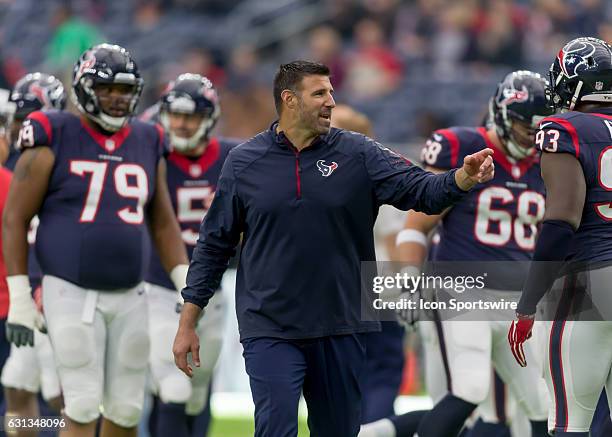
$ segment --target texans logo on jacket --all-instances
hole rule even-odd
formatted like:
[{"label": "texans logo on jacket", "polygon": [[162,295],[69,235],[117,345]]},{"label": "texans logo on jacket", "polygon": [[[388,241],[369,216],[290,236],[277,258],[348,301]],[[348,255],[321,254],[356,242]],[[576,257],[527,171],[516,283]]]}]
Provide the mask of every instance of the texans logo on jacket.
[{"label": "texans logo on jacket", "polygon": [[334,170],[338,168],[338,164],[336,162],[332,161],[331,165],[325,164],[325,160],[318,160],[317,163],[317,167],[324,177],[328,177],[332,174]]}]

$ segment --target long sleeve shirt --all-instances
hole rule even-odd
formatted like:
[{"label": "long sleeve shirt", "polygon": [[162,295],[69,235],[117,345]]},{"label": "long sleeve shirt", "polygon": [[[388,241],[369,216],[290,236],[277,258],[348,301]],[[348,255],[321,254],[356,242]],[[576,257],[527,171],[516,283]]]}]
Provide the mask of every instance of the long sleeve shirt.
[{"label": "long sleeve shirt", "polygon": [[379,330],[378,322],[362,320],[362,294],[361,261],[375,261],[373,227],[380,205],[389,204],[403,210],[415,209],[430,214],[439,213],[466,194],[456,184],[453,171],[438,176],[425,171],[367,137],[353,132],[332,128],[328,134],[319,137],[310,146],[299,151],[273,126],[232,150],[223,167],[214,201],[202,225],[187,277],[187,287],[182,291],[185,301],[204,307],[219,285],[227,264],[242,236],[236,288],[237,313],[241,338],[268,337],[291,339],[310,338]]}]

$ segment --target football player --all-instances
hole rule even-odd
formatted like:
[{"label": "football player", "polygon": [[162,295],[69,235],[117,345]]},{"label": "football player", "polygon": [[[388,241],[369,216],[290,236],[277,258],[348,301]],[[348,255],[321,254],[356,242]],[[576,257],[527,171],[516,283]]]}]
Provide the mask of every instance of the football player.
[{"label": "football player", "polygon": [[94,436],[97,418],[103,410],[101,436],[134,436],[142,409],[149,352],[148,312],[143,280],[150,253],[147,225],[166,271],[170,272],[176,289],[184,287],[188,260],[167,189],[165,156],[167,147],[162,128],[131,119],[144,84],[137,66],[126,49],[115,45],[101,44],[85,50],[73,69],[72,98],[81,116],[59,111],[36,111],[27,116],[19,133],[18,147],[23,149],[16,166],[4,216],[4,252],[7,264],[10,301],[7,330],[9,340],[19,346],[33,344],[33,331],[42,325],[32,299],[27,274],[27,231],[31,219],[37,212],[40,220],[35,251],[43,273],[43,306],[64,398],[67,427],[60,432],[62,436]]},{"label": "football player", "polygon": [[[219,99],[213,85],[207,78],[197,74],[185,73],[169,84],[159,103],[157,117],[169,135],[172,150],[167,159],[167,181],[172,202],[189,256],[191,256],[197,240],[200,225],[212,200],[222,166],[228,153],[238,142],[211,136],[212,131],[220,115]],[[154,390],[159,400],[153,425],[155,435],[163,436],[172,434],[177,437],[196,435],[193,431],[194,417],[199,415],[205,408],[209,395],[212,373],[221,350],[226,308],[224,294],[219,290],[211,300],[212,304],[198,323],[198,330],[201,350],[205,351],[200,367],[195,369],[191,380],[175,366],[172,351],[173,333],[178,329],[179,315],[175,305],[176,297],[173,282],[164,269],[157,253],[153,253],[146,279],[148,285],[151,350],[151,367]],[[206,435],[206,429],[198,429],[197,436]]]},{"label": "football player", "polygon": [[[7,416],[24,416],[33,417],[38,416],[39,412],[37,395],[39,391],[54,412],[59,413],[62,407],[61,392],[53,354],[48,336],[36,330],[34,347],[17,347],[12,344],[10,356],[2,370],[1,381],[4,389],[7,406]],[[26,116],[37,110],[63,110],[66,102],[66,94],[62,83],[56,77],[38,72],[28,74],[18,80],[9,97],[15,110],[7,122],[6,137],[15,140]],[[32,221],[28,237],[30,248],[28,259],[28,276],[32,287],[40,291],[41,273],[33,249],[38,219],[36,216]],[[11,158],[7,164],[14,166],[19,154],[13,146]],[[16,435],[32,435],[33,430],[21,429],[16,431]]]},{"label": "football player", "polygon": [[11,90],[0,88],[0,165],[5,166],[11,150],[8,137],[8,133],[14,116],[15,110],[14,102],[10,102],[10,96]]},{"label": "football player", "polygon": [[66,93],[62,82],[54,76],[39,72],[27,74],[17,81],[10,94],[10,102],[12,103],[10,115],[5,118],[4,123],[4,128],[5,134],[10,144],[10,151],[5,166],[12,171],[14,168],[19,157],[19,152],[16,147],[19,132],[23,122],[28,115],[34,111],[54,109],[59,110],[63,110],[66,105]]},{"label": "football player", "polygon": [[[6,270],[4,261],[4,257],[0,252],[0,367],[3,367],[10,353],[10,344],[5,337],[6,322],[8,311],[9,300],[8,295],[8,287],[6,281]],[[9,150],[5,135],[0,132],[0,226],[2,222],[1,215],[4,208],[9,188],[11,177],[11,172],[3,167],[3,163],[8,155]],[[12,116],[13,111],[11,107],[13,104],[9,100],[10,90],[0,89],[0,120],[1,118],[0,129],[5,120]],[[4,403],[3,391],[0,391],[0,403]],[[0,233],[0,242],[2,241],[2,237]]]},{"label": "football player", "polygon": [[[527,71],[517,71],[509,74],[502,80],[490,102],[490,128],[454,127],[435,131],[422,149],[421,159],[428,170],[440,172],[456,167],[466,155],[485,146],[493,149],[496,171],[493,180],[477,188],[469,197],[441,215],[431,217],[411,210],[407,215],[405,229],[398,234],[397,242],[401,260],[409,265],[409,273],[418,277],[427,255],[427,235],[439,224],[440,240],[432,257],[432,261],[528,261],[532,254],[537,226],[544,214],[544,189],[533,139],[538,121],[551,113],[545,96],[546,82],[539,74]],[[418,437],[448,437],[458,435],[466,420],[488,396],[492,382],[491,361],[504,382],[508,385],[531,422],[533,437],[545,436],[547,408],[543,383],[536,369],[520,372],[505,345],[506,323],[499,321],[461,321],[441,320],[435,312],[434,321],[419,323],[428,362],[441,363],[443,371],[435,373],[434,408],[423,417],[418,428]],[[507,278],[499,277],[491,294],[512,298],[522,285],[520,274],[513,270]],[[383,425],[399,436],[408,435],[412,437],[414,422],[408,421],[405,428],[401,416]]]},{"label": "football player", "polygon": [[[612,47],[604,41],[584,36],[568,42],[559,52],[550,69],[552,103],[562,113],[542,120],[535,143],[542,152],[541,163],[546,192],[546,214],[538,237],[533,259],[517,310],[517,320],[512,323],[508,337],[512,351],[521,366],[533,367],[525,353],[534,323],[538,303],[559,277],[554,289],[561,289],[561,297],[552,302],[551,325],[548,336],[545,376],[550,396],[554,404],[549,416],[549,429],[557,436],[587,437],[596,405],[604,386],[610,404],[612,397],[612,331],[610,293],[612,250],[612,236],[610,225],[612,217]],[[599,313],[596,319],[586,309],[589,305]]]}]

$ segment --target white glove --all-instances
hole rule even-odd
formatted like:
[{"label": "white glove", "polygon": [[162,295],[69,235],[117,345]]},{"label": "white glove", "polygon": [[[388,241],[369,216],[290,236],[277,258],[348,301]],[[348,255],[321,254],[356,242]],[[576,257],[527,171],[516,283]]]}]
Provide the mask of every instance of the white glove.
[{"label": "white glove", "polygon": [[[413,289],[415,290],[405,291],[400,294],[398,301],[404,300],[408,301],[412,301],[416,303],[416,309],[405,308],[396,310],[396,315],[398,323],[406,329],[414,329],[419,318],[419,303],[421,295],[420,289]],[[419,277],[421,274],[421,270],[415,266],[408,266],[402,269],[401,274],[409,277]]]},{"label": "white glove", "polygon": [[16,275],[6,277],[9,290],[9,310],[6,331],[7,340],[19,347],[25,345],[34,346],[34,329],[45,331],[44,317],[38,311],[31,294],[31,287],[27,275]]},{"label": "white glove", "polygon": [[177,291],[176,305],[175,309],[177,313],[181,312],[184,301],[181,292],[186,286],[186,278],[189,266],[190,265],[184,264],[180,264],[175,266],[170,273],[170,277]]}]

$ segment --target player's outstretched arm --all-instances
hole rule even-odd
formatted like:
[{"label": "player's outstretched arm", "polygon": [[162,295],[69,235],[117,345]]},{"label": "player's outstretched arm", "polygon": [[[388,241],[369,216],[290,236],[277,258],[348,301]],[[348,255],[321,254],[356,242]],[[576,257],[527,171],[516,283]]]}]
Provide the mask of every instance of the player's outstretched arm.
[{"label": "player's outstretched arm", "polygon": [[166,163],[164,159],[160,159],[157,169],[156,182],[156,189],[148,211],[148,221],[153,241],[165,270],[169,273],[176,287],[179,296],[186,283],[186,276],[189,262],[185,246],[181,236],[180,228],[173,210],[167,185],[166,170]]},{"label": "player's outstretched arm", "polygon": [[27,263],[28,249],[27,234],[30,222],[39,209],[46,193],[55,158],[51,149],[42,146],[24,150],[18,161],[13,176],[2,220],[3,250],[8,275],[7,280],[9,287],[10,302],[7,323],[7,339],[18,346],[25,345],[33,345],[33,329],[39,329],[43,327],[42,319],[36,308],[31,295],[31,289],[28,277]]},{"label": "player's outstretched arm", "polygon": [[493,150],[489,148],[486,148],[474,154],[469,155],[465,157],[463,165],[455,174],[455,180],[458,186],[464,191],[468,191],[477,184],[491,180],[494,176]]}]

